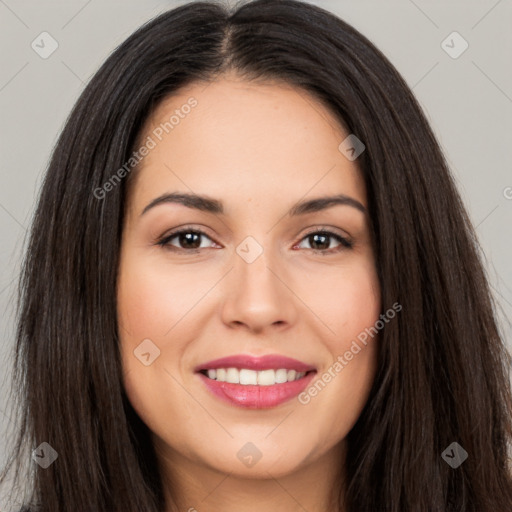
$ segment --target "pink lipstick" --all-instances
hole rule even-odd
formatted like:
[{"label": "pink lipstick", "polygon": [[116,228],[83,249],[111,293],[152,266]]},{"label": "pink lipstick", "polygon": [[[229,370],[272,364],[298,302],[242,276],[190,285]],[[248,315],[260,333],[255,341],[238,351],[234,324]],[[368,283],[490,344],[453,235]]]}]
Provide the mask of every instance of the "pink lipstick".
[{"label": "pink lipstick", "polygon": [[317,369],[313,366],[289,357],[277,355],[269,355],[258,357],[242,354],[217,359],[199,365],[194,369],[209,391],[215,396],[223,401],[235,406],[253,409],[263,409],[275,407],[295,397],[305,389],[314,377]]}]

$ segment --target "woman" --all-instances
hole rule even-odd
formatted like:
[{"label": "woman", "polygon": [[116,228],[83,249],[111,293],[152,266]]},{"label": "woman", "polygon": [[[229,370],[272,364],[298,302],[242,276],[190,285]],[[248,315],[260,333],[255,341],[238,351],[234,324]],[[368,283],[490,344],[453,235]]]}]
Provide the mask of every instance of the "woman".
[{"label": "woman", "polygon": [[36,211],[22,277],[14,380],[20,391],[21,430],[10,462],[21,467],[23,447],[31,447],[31,511],[249,511],[262,509],[324,511],[504,511],[512,509],[510,357],[500,336],[474,233],[440,149],[411,91],[387,59],[362,35],[324,9],[293,0],[256,0],[231,11],[213,3],[197,2],[168,11],[138,30],[113,53],[87,86],[69,118],[52,157]]}]

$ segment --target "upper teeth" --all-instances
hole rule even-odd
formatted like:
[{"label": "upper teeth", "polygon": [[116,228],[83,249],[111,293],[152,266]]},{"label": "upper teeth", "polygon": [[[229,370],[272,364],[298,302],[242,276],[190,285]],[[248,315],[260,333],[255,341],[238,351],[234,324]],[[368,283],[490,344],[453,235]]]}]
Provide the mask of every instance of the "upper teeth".
[{"label": "upper teeth", "polygon": [[306,372],[297,372],[296,370],[278,369],[272,369],[260,371],[256,371],[248,369],[227,368],[207,369],[209,379],[216,379],[217,381],[245,385],[257,385],[266,386],[297,380],[305,376]]}]

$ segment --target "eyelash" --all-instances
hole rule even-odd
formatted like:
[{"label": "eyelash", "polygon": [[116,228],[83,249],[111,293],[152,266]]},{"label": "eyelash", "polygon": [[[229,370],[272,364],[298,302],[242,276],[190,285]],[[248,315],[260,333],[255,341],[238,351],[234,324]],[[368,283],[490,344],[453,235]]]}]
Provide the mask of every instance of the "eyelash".
[{"label": "eyelash", "polygon": [[[197,253],[203,248],[188,249],[172,246],[169,242],[173,239],[182,234],[194,233],[205,237],[211,239],[205,232],[191,227],[186,227],[171,233],[157,241],[155,244],[172,251],[177,252]],[[339,246],[333,249],[322,250],[318,249],[309,249],[315,253],[326,254],[331,254],[340,252],[344,250],[353,248],[353,242],[348,239],[338,234],[328,230],[320,228],[305,234],[303,238],[298,242],[300,243],[309,236],[317,234],[327,235],[327,237],[336,239],[340,244]]]}]

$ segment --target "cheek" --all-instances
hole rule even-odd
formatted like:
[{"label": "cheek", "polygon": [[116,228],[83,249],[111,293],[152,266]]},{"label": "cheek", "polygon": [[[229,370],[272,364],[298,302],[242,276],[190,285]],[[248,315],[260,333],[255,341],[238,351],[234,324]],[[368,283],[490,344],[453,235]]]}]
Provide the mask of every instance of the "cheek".
[{"label": "cheek", "polygon": [[367,400],[377,370],[378,336],[372,329],[379,319],[381,308],[379,281],[373,262],[369,259],[361,264],[348,267],[330,275],[330,286],[327,292],[316,297],[316,306],[322,313],[322,319],[331,330],[323,339],[331,360],[319,373],[317,377],[305,391],[300,400],[311,417],[318,417],[318,424],[323,426],[318,433],[322,443],[329,443],[346,435],[356,422]]},{"label": "cheek", "polygon": [[[162,370],[169,365],[169,361],[178,360],[183,349],[180,343],[180,336],[175,335],[179,331],[179,321],[186,313],[188,301],[184,293],[175,293],[181,286],[179,273],[175,273],[170,277],[160,270],[144,263],[134,251],[122,259],[118,279],[117,305],[121,355],[123,368],[125,375],[125,388],[133,403],[142,406],[155,387],[168,385],[169,378]],[[173,342],[166,345],[164,340],[173,337]],[[178,328],[173,328],[177,323]],[[147,352],[150,356],[144,356]]]},{"label": "cheek", "polygon": [[329,328],[329,335],[325,338],[331,348],[331,352],[344,352],[347,344],[367,328],[375,324],[379,317],[381,307],[379,282],[373,262],[369,259],[361,261],[358,265],[352,265],[339,269],[335,272],[331,271],[320,281],[318,276],[315,280],[318,284],[325,283],[324,287],[317,287],[314,296],[315,307],[319,312],[319,316]]},{"label": "cheek", "polygon": [[[181,418],[192,417],[193,404],[176,379],[180,380],[180,369],[176,366],[183,358],[187,343],[183,330],[188,324],[182,319],[201,296],[197,286],[190,284],[190,275],[187,283],[187,276],[180,272],[165,272],[164,268],[148,264],[133,251],[122,260],[119,272],[117,302],[121,357],[124,376],[124,388],[130,402],[137,413],[152,431],[161,431],[163,424],[179,440],[181,430],[176,428],[172,418]],[[146,366],[137,356],[149,352],[150,363]]]},{"label": "cheek", "polygon": [[142,259],[138,259],[135,254],[124,261],[120,269],[118,295],[118,305],[119,323],[127,337],[139,342],[145,338],[163,339],[167,337],[172,337],[177,325],[200,299],[204,295],[207,282],[202,287],[200,277],[195,274],[177,269],[167,269],[163,266],[152,265]]},{"label": "cheek", "polygon": [[346,391],[356,399],[363,399],[371,387],[376,366],[378,342],[378,333],[375,333],[374,327],[379,319],[381,310],[380,289],[376,272],[374,265],[369,263],[353,269],[350,275],[345,277],[340,285],[344,287],[339,304],[338,315],[334,329],[337,334],[335,340],[331,345],[331,354],[339,363],[341,355],[343,368],[340,373],[343,377],[343,385]]},{"label": "cheek", "polygon": [[[201,324],[190,320],[207,302],[201,300],[218,278],[208,269],[200,271],[184,267],[171,267],[161,263],[148,262],[148,257],[138,254],[137,248],[131,248],[123,254],[119,270],[117,300],[120,348],[126,393],[139,415],[149,424],[164,410],[171,410],[186,412],[191,403],[174,378],[180,379],[181,371],[187,364],[187,347],[190,341],[200,336]],[[146,366],[136,355],[150,353],[150,364]],[[169,396],[175,397],[169,403]]]}]

